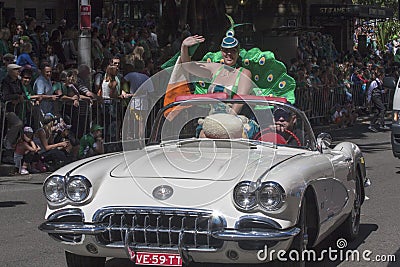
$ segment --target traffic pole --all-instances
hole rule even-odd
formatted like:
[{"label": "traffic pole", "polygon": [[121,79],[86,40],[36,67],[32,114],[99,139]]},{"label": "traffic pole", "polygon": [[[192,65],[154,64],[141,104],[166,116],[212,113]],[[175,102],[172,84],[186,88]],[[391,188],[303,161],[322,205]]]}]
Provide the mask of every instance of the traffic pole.
[{"label": "traffic pole", "polygon": [[78,40],[78,65],[85,64],[92,68],[91,59],[91,11],[90,0],[78,0],[79,15],[78,17],[80,28],[80,34]]}]

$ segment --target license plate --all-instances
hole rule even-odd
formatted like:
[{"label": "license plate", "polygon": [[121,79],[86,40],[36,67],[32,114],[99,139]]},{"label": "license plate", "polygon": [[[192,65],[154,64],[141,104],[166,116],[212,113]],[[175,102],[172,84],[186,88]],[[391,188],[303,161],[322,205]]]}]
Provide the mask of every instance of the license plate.
[{"label": "license plate", "polygon": [[[149,265],[168,266],[182,266],[182,260],[179,254],[161,253],[140,252],[136,252],[134,256],[135,260],[135,263],[139,265]],[[132,259],[132,254],[131,257]]]}]

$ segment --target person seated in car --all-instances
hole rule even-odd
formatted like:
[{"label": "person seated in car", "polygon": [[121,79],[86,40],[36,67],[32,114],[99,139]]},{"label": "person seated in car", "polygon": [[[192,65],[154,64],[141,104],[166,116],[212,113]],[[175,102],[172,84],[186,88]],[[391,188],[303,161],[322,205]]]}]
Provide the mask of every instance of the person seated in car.
[{"label": "person seated in car", "polygon": [[281,108],[276,108],[273,113],[275,124],[273,127],[277,133],[285,139],[287,145],[294,146],[305,146],[305,132],[301,129],[296,127],[297,117],[295,114],[293,114],[286,110]]}]

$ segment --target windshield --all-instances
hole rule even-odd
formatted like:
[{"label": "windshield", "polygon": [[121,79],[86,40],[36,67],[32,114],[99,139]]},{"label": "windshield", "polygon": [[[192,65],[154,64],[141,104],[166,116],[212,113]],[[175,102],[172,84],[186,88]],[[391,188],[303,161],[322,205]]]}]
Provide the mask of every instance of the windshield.
[{"label": "windshield", "polygon": [[[152,142],[159,143],[175,140],[193,139],[197,138],[241,140],[246,140],[270,143],[277,145],[311,149],[311,144],[309,130],[301,115],[295,112],[295,110],[289,106],[278,102],[246,100],[240,100],[194,99],[177,104],[163,110],[157,125],[154,125],[153,131]],[[232,105],[242,105],[238,114],[232,111]]]},{"label": "windshield", "polygon": [[[138,89],[128,106],[123,125],[123,141],[124,149],[141,148],[147,144],[161,143],[191,139],[214,139],[247,140],[256,143],[268,143],[274,145],[312,149],[314,145],[312,141],[314,137],[308,122],[302,113],[289,104],[277,101],[283,99],[277,99],[265,97],[256,97],[248,95],[236,95],[234,86],[224,85],[220,91],[215,91],[222,86],[216,83],[214,78],[207,71],[221,68],[221,64],[211,63],[192,63],[181,69],[181,75],[176,75],[176,69],[163,71],[152,77]],[[207,84],[208,88],[203,94],[195,94],[193,87],[196,83],[197,86]],[[172,97],[166,93],[172,84],[179,89]],[[223,71],[229,71],[229,67],[223,66]],[[182,76],[191,78],[182,80]],[[235,79],[245,79],[248,77],[240,77]],[[257,90],[253,84],[252,90]]]}]

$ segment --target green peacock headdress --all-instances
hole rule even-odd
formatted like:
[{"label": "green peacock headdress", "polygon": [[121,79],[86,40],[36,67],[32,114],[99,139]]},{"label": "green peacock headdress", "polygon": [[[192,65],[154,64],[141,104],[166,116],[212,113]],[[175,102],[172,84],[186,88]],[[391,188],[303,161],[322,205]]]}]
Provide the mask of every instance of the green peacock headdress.
[{"label": "green peacock headdress", "polygon": [[[258,48],[253,48],[249,50],[241,49],[240,48],[241,66],[251,71],[253,81],[257,87],[253,89],[253,94],[263,96],[268,96],[285,97],[290,103],[295,104],[295,96],[294,92],[296,88],[296,83],[293,77],[289,76],[285,65],[280,61],[276,60],[273,52],[269,51],[262,51]],[[244,25],[248,25],[250,23],[235,24],[232,18],[228,15],[227,16],[231,25],[221,43],[221,48],[233,48],[238,46],[239,42],[236,38],[234,28]],[[203,57],[202,61],[209,62],[224,63],[221,51],[209,52]],[[209,84],[202,82],[195,83],[195,94],[203,94],[207,93]],[[169,65],[163,65],[164,67],[171,66],[170,62],[169,60]]]}]

